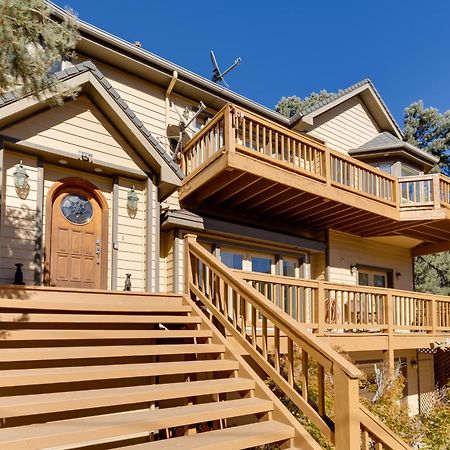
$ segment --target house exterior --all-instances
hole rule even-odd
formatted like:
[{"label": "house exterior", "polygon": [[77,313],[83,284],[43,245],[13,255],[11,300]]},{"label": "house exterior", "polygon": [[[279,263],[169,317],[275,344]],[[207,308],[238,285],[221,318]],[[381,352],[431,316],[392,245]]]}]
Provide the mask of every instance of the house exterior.
[{"label": "house exterior", "polygon": [[[49,94],[40,101],[10,93],[1,97],[0,112],[1,162],[0,283],[10,285],[17,275],[16,264],[22,264],[23,282],[27,286],[119,291],[130,287],[132,292],[188,294],[190,283],[189,235],[236,276],[242,278],[322,343],[340,346],[365,370],[372,370],[374,362],[386,361],[391,369],[399,359],[408,382],[405,397],[413,412],[424,408],[436,385],[447,381],[438,370],[436,343],[446,339],[450,328],[450,303],[447,298],[414,293],[413,256],[450,249],[450,179],[430,172],[437,159],[403,141],[400,129],[371,81],[363,80],[322,103],[289,119],[267,108],[86,23],[80,22],[81,37],[75,61],[66,61],[55,76],[69,87],[79,89],[78,97],[52,109],[48,105]],[[206,107],[181,135],[180,120],[190,121],[202,101]],[[288,353],[290,344],[282,339],[281,352]],[[25,185],[19,178],[26,171]],[[449,358],[442,351],[438,358]],[[63,13],[55,6],[56,16]]]}]

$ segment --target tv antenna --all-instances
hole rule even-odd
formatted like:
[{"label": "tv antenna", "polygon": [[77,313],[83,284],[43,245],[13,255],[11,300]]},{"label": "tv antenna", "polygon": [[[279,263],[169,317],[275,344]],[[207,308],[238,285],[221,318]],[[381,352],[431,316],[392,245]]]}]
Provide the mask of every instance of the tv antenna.
[{"label": "tv antenna", "polygon": [[167,136],[170,139],[176,139],[177,143],[173,153],[173,159],[176,161],[181,150],[182,150],[183,140],[187,129],[194,133],[198,130],[191,129],[190,126],[194,121],[206,108],[205,104],[201,100],[196,111],[190,119],[189,116],[189,111],[187,107],[185,109],[182,114],[179,112],[175,105],[173,105],[180,119],[178,126],[179,131],[178,135]]},{"label": "tv antenna", "polygon": [[232,65],[228,67],[225,71],[221,72],[214,53],[211,49],[210,54],[211,60],[213,67],[213,74],[212,81],[216,83],[221,82],[223,82],[228,88],[229,86],[223,77],[227,74],[241,63],[241,59],[240,57],[236,59]]}]

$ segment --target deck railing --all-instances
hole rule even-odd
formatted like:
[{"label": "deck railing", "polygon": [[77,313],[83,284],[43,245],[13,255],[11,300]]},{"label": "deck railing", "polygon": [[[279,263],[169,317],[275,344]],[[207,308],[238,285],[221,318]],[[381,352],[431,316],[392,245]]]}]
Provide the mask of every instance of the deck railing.
[{"label": "deck railing", "polygon": [[[282,392],[312,421],[337,450],[367,450],[373,447],[378,449],[407,450],[408,446],[364,408],[360,408],[358,382],[361,372],[338,353],[315,337],[309,330],[272,303],[260,292],[248,284],[240,274],[232,271],[196,242],[195,236],[187,235],[185,241],[186,293],[202,304],[205,312],[210,314],[248,353],[275,385]],[[327,380],[332,380],[335,408],[330,412],[330,405],[325,401]],[[311,364],[315,365],[317,374],[312,380],[308,368]],[[283,336],[284,348],[280,342]]]},{"label": "deck railing", "polygon": [[186,144],[181,154],[181,165],[187,177],[195,173],[223,152],[239,152],[301,174],[325,184],[331,185],[400,209],[430,209],[442,206],[450,208],[450,178],[437,174],[430,174],[397,178],[365,163],[326,147],[320,142],[310,137],[291,130],[229,103]]},{"label": "deck railing", "polygon": [[254,288],[298,323],[304,324],[319,334],[351,330],[360,331],[369,331],[373,333],[404,333],[404,331],[426,333],[450,333],[450,297],[431,295],[414,292],[383,288],[343,285],[319,281],[249,272],[233,271],[241,276]]}]

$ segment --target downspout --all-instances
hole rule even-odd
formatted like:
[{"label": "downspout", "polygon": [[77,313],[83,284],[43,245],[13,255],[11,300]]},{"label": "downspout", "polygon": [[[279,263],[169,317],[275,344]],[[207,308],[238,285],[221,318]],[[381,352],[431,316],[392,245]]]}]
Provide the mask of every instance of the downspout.
[{"label": "downspout", "polygon": [[174,87],[178,77],[178,72],[174,69],[173,74],[165,95],[165,128],[167,132],[167,130],[169,123],[170,102],[170,101],[169,97]]}]

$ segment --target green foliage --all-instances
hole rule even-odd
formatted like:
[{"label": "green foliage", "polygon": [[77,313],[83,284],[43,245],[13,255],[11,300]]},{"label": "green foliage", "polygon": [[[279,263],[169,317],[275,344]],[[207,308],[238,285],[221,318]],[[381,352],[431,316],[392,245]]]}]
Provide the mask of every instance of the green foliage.
[{"label": "green foliage", "polygon": [[450,295],[450,252],[444,252],[440,253],[416,257],[414,265],[415,287],[416,291],[444,295]]},{"label": "green foliage", "polygon": [[423,420],[424,429],[423,442],[425,446],[424,449],[443,450],[449,450],[450,446],[449,442],[450,432],[450,386],[445,392],[443,398],[437,403],[433,409]]},{"label": "green foliage", "polygon": [[19,89],[22,95],[31,94],[40,99],[44,89],[50,89],[55,95],[55,99],[61,101],[62,97],[72,93],[64,90],[54,77],[49,75],[52,66],[56,63],[73,56],[73,50],[78,39],[75,16],[68,14],[62,23],[51,16],[49,4],[44,0],[0,0],[0,68],[0,94],[15,89]]},{"label": "green foliage", "polygon": [[424,108],[423,101],[416,101],[405,109],[403,134],[406,141],[430,153],[439,158],[439,169],[446,174],[450,174],[450,110],[441,114],[437,109],[432,107]]},{"label": "green foliage", "polygon": [[289,118],[293,116],[297,113],[302,111],[308,108],[313,107],[320,102],[329,98],[335,94],[330,93],[325,90],[321,90],[319,93],[313,92],[308,96],[303,99],[297,96],[282,97],[279,101],[275,107],[275,110],[281,114]]}]

